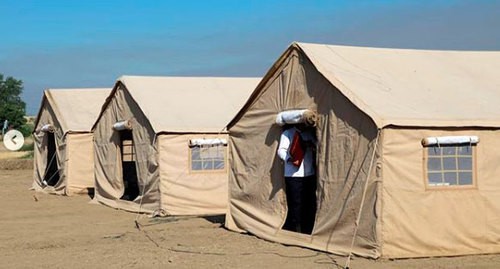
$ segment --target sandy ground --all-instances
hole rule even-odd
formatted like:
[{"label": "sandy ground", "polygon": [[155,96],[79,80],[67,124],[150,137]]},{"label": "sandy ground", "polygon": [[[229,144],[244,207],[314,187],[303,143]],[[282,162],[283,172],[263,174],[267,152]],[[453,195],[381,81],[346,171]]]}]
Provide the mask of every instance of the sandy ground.
[{"label": "sandy ground", "polygon": [[27,154],[26,152],[22,152],[18,151],[15,152],[11,151],[0,151],[0,160],[5,159],[20,158]]},{"label": "sandy ground", "polygon": [[[143,215],[139,216],[140,230],[136,228],[135,221],[137,215],[95,204],[91,204],[89,196],[65,197],[36,193],[28,189],[31,183],[31,170],[0,170],[0,261],[0,268],[207,268],[342,268],[345,262],[345,258],[307,249],[287,246],[265,241],[253,236],[231,232],[222,227],[223,217],[205,218],[167,218],[153,219]],[[500,255],[486,255],[465,257],[397,260],[380,260],[376,261],[359,258],[353,258],[350,268],[500,268]]]},{"label": "sandy ground", "polygon": [[[29,152],[23,151],[10,151],[5,148],[2,141],[0,135],[0,170],[7,170],[28,169],[32,169],[33,165],[33,160],[29,159],[22,158],[30,153]],[[31,139],[28,143],[32,143]]]}]

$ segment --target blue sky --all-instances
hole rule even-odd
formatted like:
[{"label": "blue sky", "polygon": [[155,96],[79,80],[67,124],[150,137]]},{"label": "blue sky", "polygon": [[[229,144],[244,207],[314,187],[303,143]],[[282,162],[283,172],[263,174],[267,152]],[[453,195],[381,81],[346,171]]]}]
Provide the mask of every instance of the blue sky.
[{"label": "blue sky", "polygon": [[59,0],[0,0],[0,73],[22,79],[25,87],[23,97],[27,104],[27,113],[36,114],[44,88],[111,87],[120,75],[222,76],[262,76],[270,66],[292,41],[365,46],[431,49],[486,50],[500,50],[500,1],[399,1],[380,0],[374,1],[308,0],[181,0],[175,1],[89,0],[81,1]]}]

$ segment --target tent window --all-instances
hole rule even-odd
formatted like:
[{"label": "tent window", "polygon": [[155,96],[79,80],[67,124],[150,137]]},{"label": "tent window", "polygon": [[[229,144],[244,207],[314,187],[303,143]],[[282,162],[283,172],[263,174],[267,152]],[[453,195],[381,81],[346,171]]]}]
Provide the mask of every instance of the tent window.
[{"label": "tent window", "polygon": [[427,152],[426,165],[427,169],[426,173],[428,186],[432,187],[453,186],[470,186],[474,185],[474,181],[475,145],[449,145],[445,146],[432,146],[426,148]]},{"label": "tent window", "polygon": [[205,145],[203,146],[194,146],[190,147],[191,167],[191,171],[221,171],[225,170],[226,166],[226,145]]}]

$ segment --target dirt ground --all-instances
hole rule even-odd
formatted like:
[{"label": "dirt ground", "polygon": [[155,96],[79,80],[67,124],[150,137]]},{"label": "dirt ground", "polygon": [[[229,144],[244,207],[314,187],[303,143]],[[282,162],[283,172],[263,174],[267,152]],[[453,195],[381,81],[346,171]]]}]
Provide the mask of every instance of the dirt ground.
[{"label": "dirt ground", "polygon": [[[28,190],[31,183],[32,170],[0,170],[0,268],[195,268],[341,268],[345,263],[345,258],[303,248],[286,246],[262,240],[254,236],[231,232],[222,227],[223,217],[203,218],[186,217],[153,219],[140,214],[138,221],[142,230],[136,229],[135,220],[137,215],[95,204],[91,204],[89,196],[65,197],[38,193]],[[466,257],[375,261],[356,257],[352,260],[350,268],[500,268],[500,255],[467,256]]]},{"label": "dirt ground", "polygon": [[[0,135],[0,170],[9,170],[28,169],[32,169],[33,165],[33,160],[27,159],[23,159],[23,157],[30,153],[26,151],[10,151],[5,148],[2,141],[2,137]],[[30,138],[26,139],[27,143],[33,143],[33,140]]]}]

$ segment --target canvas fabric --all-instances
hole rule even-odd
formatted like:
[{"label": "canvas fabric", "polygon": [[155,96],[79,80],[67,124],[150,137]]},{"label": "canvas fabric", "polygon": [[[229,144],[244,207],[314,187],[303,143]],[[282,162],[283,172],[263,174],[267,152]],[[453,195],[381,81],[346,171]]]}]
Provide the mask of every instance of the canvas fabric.
[{"label": "canvas fabric", "polygon": [[241,108],[261,79],[255,78],[185,77],[162,77],[140,76],[121,76],[118,81],[126,86],[135,101],[139,104],[142,111],[147,118],[156,133],[165,132],[201,133],[205,132],[214,133],[224,131],[226,126]]},{"label": "canvas fabric", "polygon": [[[303,246],[343,255],[351,253],[370,258],[400,258],[495,253],[499,252],[498,185],[494,183],[500,172],[495,162],[500,156],[496,150],[500,113],[497,108],[500,97],[497,90],[499,83],[499,52],[420,51],[416,50],[381,49],[294,43],[273,65],[243,108],[229,125],[229,156],[232,167],[229,176],[229,204],[226,225],[231,230],[249,232],[266,239],[287,244]],[[275,152],[280,127],[273,125],[277,113],[285,110],[306,108],[318,111],[317,135],[318,139],[317,157],[318,181],[316,222],[311,236],[281,230],[286,214],[282,169]],[[428,189],[425,182],[422,139],[431,136],[452,136],[476,135],[480,138],[476,150],[476,184],[472,187],[444,189]]]},{"label": "canvas fabric", "polygon": [[69,133],[66,138],[67,143],[66,150],[66,164],[67,184],[65,192],[66,195],[81,194],[92,192],[94,188],[94,163],[93,140],[93,133]]},{"label": "canvas fabric", "polygon": [[[427,129],[423,128],[389,128],[384,130],[383,157],[381,171],[383,175],[383,186],[379,198],[382,204],[381,217],[381,237],[382,257],[397,257],[452,256],[474,254],[499,253],[500,247],[500,187],[497,183],[500,168],[497,164],[500,158],[496,145],[499,144],[500,131],[474,128]],[[477,135],[481,141],[475,146],[476,186],[461,189],[456,187],[431,189],[427,186],[423,160],[426,149],[419,142],[424,138],[434,136],[449,136],[452,135]]]},{"label": "canvas fabric", "polygon": [[[34,154],[34,179],[32,185],[32,189],[42,192],[62,195],[66,194],[67,178],[66,160],[66,137],[62,130],[59,119],[55,114],[53,109],[45,99],[42,105],[40,112],[37,118],[39,123],[35,126],[35,130],[46,124],[52,124],[55,128],[54,132],[55,148],[55,156],[48,156],[48,152],[47,148],[49,136],[43,132],[33,132]],[[59,170],[59,181],[53,186],[46,186],[43,182],[47,171],[47,167],[51,161],[56,163]]]},{"label": "canvas fabric", "polygon": [[[45,90],[40,109],[38,115],[41,115],[46,106],[50,106],[52,115],[58,122],[61,129],[62,133],[73,132],[90,132],[100,112],[106,98],[112,89],[106,88],[83,88],[81,89],[51,89]],[[35,126],[40,127],[45,124],[40,116],[38,116],[35,122]]]},{"label": "canvas fabric", "polygon": [[[232,167],[229,174],[229,192],[230,200],[229,209],[226,219],[226,228],[237,231],[246,231],[266,239],[287,244],[303,246],[339,254],[347,254],[351,249],[351,239],[355,237],[353,251],[358,255],[368,257],[376,257],[380,256],[376,228],[379,207],[376,203],[379,181],[374,169],[370,170],[370,163],[378,162],[378,154],[373,154],[377,133],[377,128],[373,121],[357,108],[316,71],[311,62],[302,54],[295,50],[290,50],[275,64],[254,93],[241,114],[230,128],[229,158]],[[273,122],[279,112],[292,109],[310,109],[318,112],[318,121],[316,131],[318,141],[317,152],[317,211],[314,228],[310,236],[281,230],[286,218],[287,210],[284,183],[283,164],[277,155],[277,149],[282,128]],[[363,190],[367,181],[367,187],[363,210],[360,216],[360,223],[356,237],[353,230],[360,210]]]},{"label": "canvas fabric", "polygon": [[[191,139],[206,138],[204,139],[217,138],[227,139],[227,134],[169,134],[158,136],[157,140],[159,152],[160,173],[161,207],[168,215],[212,215],[225,214],[227,206],[228,195],[227,194],[227,174],[228,164],[226,160],[225,169],[220,171],[197,171],[191,169],[191,150],[188,145]],[[220,146],[221,150],[227,151],[227,146]]]},{"label": "canvas fabric", "polygon": [[[133,77],[125,75],[118,80],[103,109],[99,118],[94,127],[95,136],[96,180],[96,200],[109,206],[134,212],[156,213],[175,215],[204,215],[223,214],[227,205],[227,172],[195,173],[189,172],[189,152],[188,143],[190,138],[217,137],[227,138],[225,128],[229,121],[243,105],[260,79],[253,78]],[[134,149],[137,155],[136,169],[138,174],[140,195],[133,201],[120,200],[124,192],[123,177],[121,169],[121,155],[118,149],[119,136],[112,128],[113,123],[123,120],[132,120],[133,130]]]},{"label": "canvas fabric", "polygon": [[431,126],[436,127],[467,126],[500,127],[500,111],[497,104],[500,97],[500,79],[498,75],[500,68],[500,51],[447,51],[373,48],[301,43],[294,43],[291,47],[303,51],[316,67],[318,71],[342,92],[354,104],[373,119],[379,128],[390,125],[405,126]]},{"label": "canvas fabric", "polygon": [[[159,172],[157,160],[157,150],[154,141],[155,135],[147,119],[141,111],[137,104],[121,85],[117,90],[113,91],[113,96],[110,96],[109,101],[104,111],[95,126],[94,132],[95,164],[95,200],[112,207],[122,209],[133,212],[140,212],[151,213],[160,208],[160,195],[158,186],[159,182]],[[120,143],[119,132],[114,131],[112,127],[115,122],[123,120],[131,120],[133,127],[132,131],[134,143],[134,149],[136,156],[136,168],[140,195],[133,201],[121,200],[125,189],[121,167],[122,157],[119,149]]]},{"label": "canvas fabric", "polygon": [[[91,128],[99,113],[106,96],[110,93],[111,89],[98,88],[94,89],[50,89],[45,91],[37,118],[35,122],[35,130],[33,134],[34,142],[34,180],[32,186],[35,190],[54,194],[69,195],[85,193],[94,187],[93,172],[93,152]],[[43,181],[47,167],[52,158],[47,151],[48,135],[39,129],[46,124],[54,125],[54,135],[56,147],[56,156],[52,161],[57,163],[59,171],[59,181],[53,186],[44,186]]]}]

